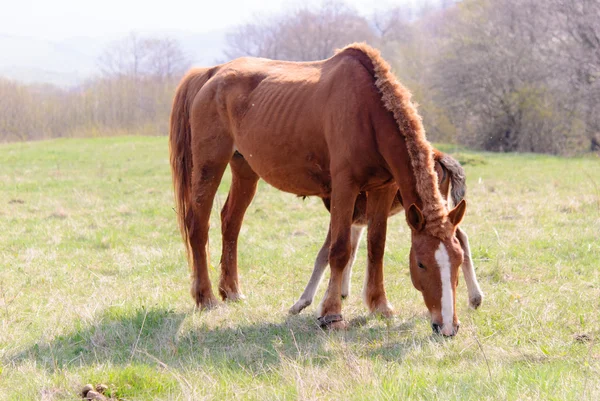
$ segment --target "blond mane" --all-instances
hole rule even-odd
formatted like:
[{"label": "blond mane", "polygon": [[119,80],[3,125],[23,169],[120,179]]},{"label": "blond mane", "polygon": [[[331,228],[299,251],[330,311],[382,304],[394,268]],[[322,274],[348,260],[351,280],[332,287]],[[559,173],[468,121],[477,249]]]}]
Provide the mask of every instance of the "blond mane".
[{"label": "blond mane", "polygon": [[367,56],[372,62],[374,71],[375,85],[380,92],[384,107],[393,114],[398,126],[400,133],[404,136],[408,152],[415,175],[417,192],[423,203],[423,213],[426,223],[425,228],[429,234],[443,239],[452,234],[448,226],[447,211],[440,193],[434,166],[433,148],[427,140],[421,117],[418,113],[416,107],[411,101],[412,93],[400,83],[391,71],[389,64],[383,59],[379,51],[369,46],[365,43],[353,43],[338,51],[338,53],[348,49],[358,50]]}]

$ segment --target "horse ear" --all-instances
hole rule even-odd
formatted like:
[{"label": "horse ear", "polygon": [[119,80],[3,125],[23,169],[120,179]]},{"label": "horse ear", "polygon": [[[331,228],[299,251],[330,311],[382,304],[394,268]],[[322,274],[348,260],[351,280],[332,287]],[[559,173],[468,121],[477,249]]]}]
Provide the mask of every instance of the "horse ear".
[{"label": "horse ear", "polygon": [[424,218],[420,209],[413,202],[408,209],[406,214],[407,220],[412,229],[418,232],[422,230],[424,226]]},{"label": "horse ear", "polygon": [[463,218],[466,211],[466,201],[463,199],[453,210],[449,212],[448,217],[450,221],[455,227],[459,225]]}]

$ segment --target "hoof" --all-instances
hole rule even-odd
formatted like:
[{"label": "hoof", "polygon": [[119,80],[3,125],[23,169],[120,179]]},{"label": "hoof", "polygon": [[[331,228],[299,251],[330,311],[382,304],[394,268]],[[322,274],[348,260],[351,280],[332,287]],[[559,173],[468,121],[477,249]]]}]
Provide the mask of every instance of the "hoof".
[{"label": "hoof", "polygon": [[200,310],[211,309],[215,308],[219,303],[218,299],[214,295],[210,285],[202,285],[200,281],[196,279],[193,279],[190,292],[192,296],[195,301],[196,305]]},{"label": "hoof", "polygon": [[348,298],[349,294],[346,294],[342,293],[341,295],[341,299],[344,300]]},{"label": "hoof", "polygon": [[372,311],[375,315],[380,316],[386,318],[392,318],[395,314],[395,313],[392,307],[388,304],[387,305],[380,307],[379,307]]},{"label": "hoof", "polygon": [[392,306],[388,301],[384,299],[383,301],[380,301],[376,303],[372,303],[369,308],[372,314],[379,316],[385,317],[386,318],[390,318],[394,316],[394,311]]},{"label": "hoof", "polygon": [[317,319],[321,328],[323,329],[338,330],[346,329],[348,325],[347,323],[343,318],[341,314],[336,314],[332,315],[328,315],[320,317]]},{"label": "hoof", "polygon": [[483,299],[483,295],[481,294],[475,294],[477,295],[470,296],[469,299],[469,307],[476,309],[481,305]]},{"label": "hoof", "polygon": [[222,281],[219,286],[219,294],[223,301],[234,301],[232,302],[239,301],[245,299],[245,296],[242,294],[237,285],[226,285]]},{"label": "hoof", "polygon": [[330,330],[338,331],[339,330],[346,330],[348,327],[348,323],[345,321],[339,321],[341,322],[337,322],[330,324],[327,328]]},{"label": "hoof", "polygon": [[220,303],[215,297],[214,299],[207,301],[203,303],[197,303],[197,307],[201,310],[205,310],[206,311],[214,309],[218,307]]},{"label": "hoof", "polygon": [[239,302],[244,300],[247,298],[241,293],[234,292],[230,292],[223,295],[222,293],[223,300],[229,302]]},{"label": "hoof", "polygon": [[311,304],[311,301],[302,299],[299,299],[289,310],[289,314],[294,315],[296,315],[300,313],[300,312]]},{"label": "hoof", "polygon": [[208,296],[204,296],[201,294],[194,294],[193,296],[196,302],[196,306],[201,310],[208,310],[216,308],[219,304],[219,302],[217,298],[212,295],[212,294]]}]

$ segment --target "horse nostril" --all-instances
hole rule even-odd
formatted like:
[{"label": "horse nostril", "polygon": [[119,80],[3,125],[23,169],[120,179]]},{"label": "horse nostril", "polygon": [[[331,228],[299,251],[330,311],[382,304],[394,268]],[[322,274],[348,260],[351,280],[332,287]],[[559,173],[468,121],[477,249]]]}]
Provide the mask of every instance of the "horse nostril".
[{"label": "horse nostril", "polygon": [[436,323],[432,323],[432,329],[434,333],[439,334],[441,331],[441,326]]}]

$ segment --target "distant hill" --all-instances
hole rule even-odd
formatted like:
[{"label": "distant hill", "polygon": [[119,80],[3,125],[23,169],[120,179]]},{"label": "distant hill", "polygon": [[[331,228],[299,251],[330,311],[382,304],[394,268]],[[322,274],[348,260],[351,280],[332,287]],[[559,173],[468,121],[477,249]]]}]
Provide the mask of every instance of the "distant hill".
[{"label": "distant hill", "polygon": [[[0,76],[6,77],[27,83],[50,83],[61,86],[72,86],[92,77],[98,72],[97,59],[106,46],[120,37],[93,38],[89,37],[75,37],[57,41],[47,41],[41,39],[0,34]],[[170,37],[179,41],[184,51],[188,54],[194,65],[210,65],[223,58],[222,51],[225,45],[225,30],[204,33],[182,32],[140,32],[140,36],[163,37]]]}]

